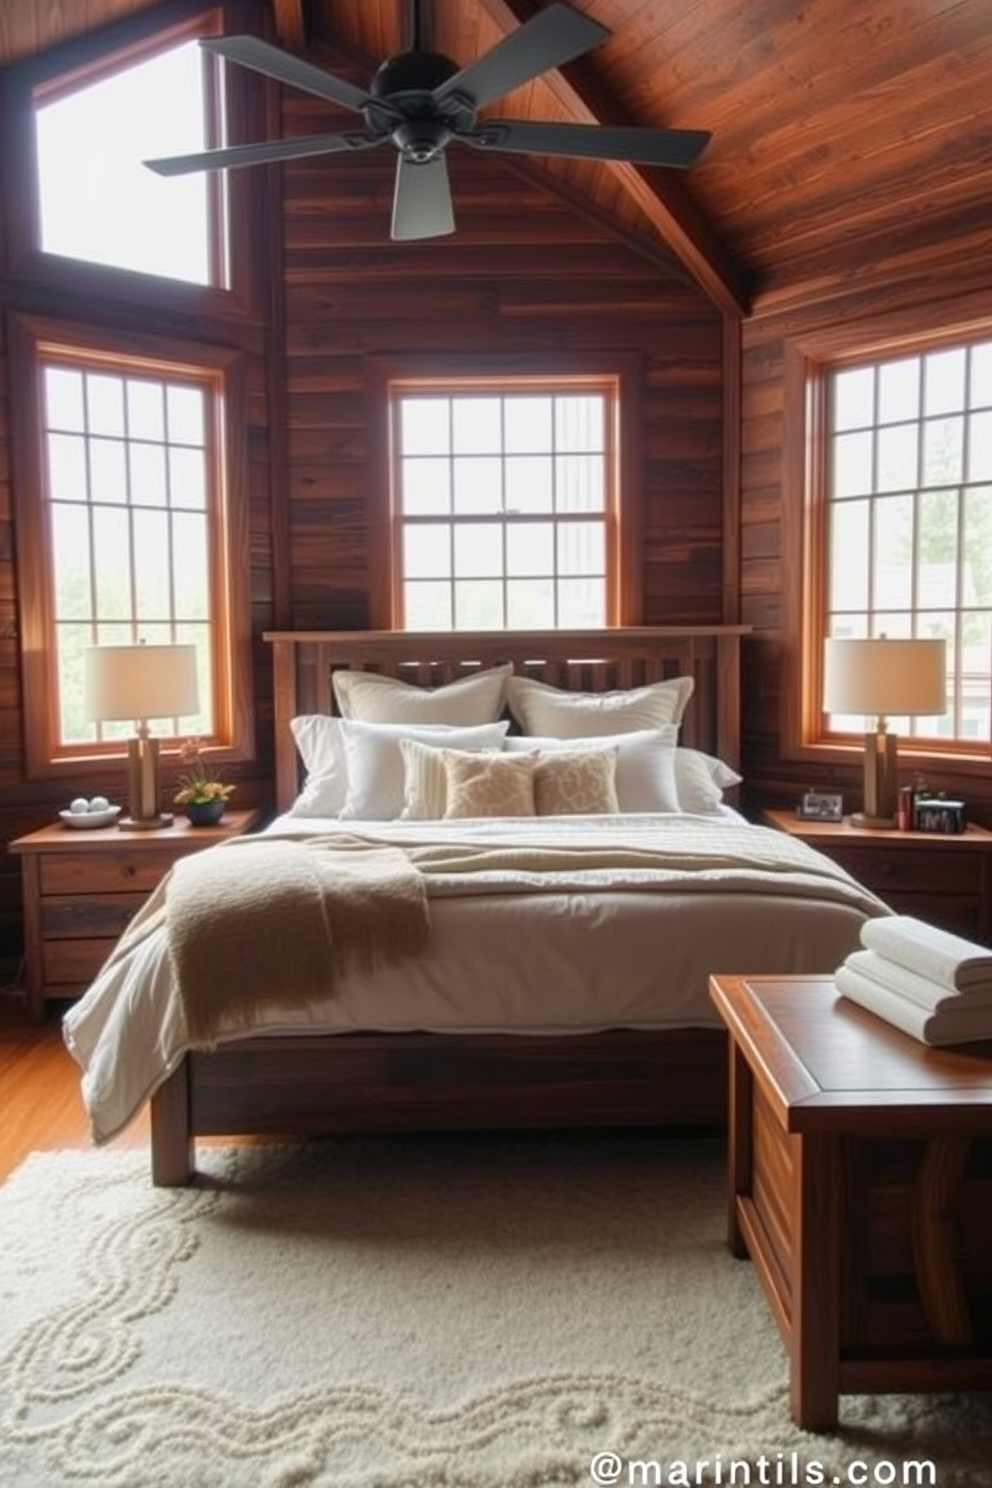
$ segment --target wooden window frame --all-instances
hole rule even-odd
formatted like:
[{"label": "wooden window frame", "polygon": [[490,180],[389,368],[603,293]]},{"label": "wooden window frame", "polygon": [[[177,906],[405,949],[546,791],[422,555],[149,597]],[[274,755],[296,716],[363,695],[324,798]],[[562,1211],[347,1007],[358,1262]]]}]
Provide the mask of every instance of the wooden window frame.
[{"label": "wooden window frame", "polygon": [[[782,483],[783,495],[783,683],[780,710],[781,758],[823,767],[855,763],[863,756],[863,737],[826,732],[822,707],[827,570],[826,535],[826,472],[827,384],[829,372],[843,367],[955,346],[992,336],[992,321],[985,296],[969,296],[953,307],[937,304],[855,322],[844,322],[786,341],[783,350],[784,393]],[[921,740],[909,735],[900,739],[900,756],[908,763],[942,762],[964,776],[987,774],[992,744]]]},{"label": "wooden window frame", "polygon": [[[6,191],[2,259],[7,276],[55,293],[84,294],[120,301],[139,302],[148,309],[200,314],[237,321],[254,311],[262,288],[254,283],[247,254],[238,251],[238,244],[250,242],[254,230],[256,185],[251,171],[230,172],[226,187],[221,172],[211,176],[212,219],[210,254],[214,271],[226,242],[227,282],[202,285],[136,270],[48,253],[41,248],[34,115],[39,93],[56,97],[91,78],[109,75],[169,47],[197,37],[247,29],[244,7],[237,3],[204,4],[202,0],[173,0],[51,49],[12,68],[0,91],[1,179],[18,182],[18,192]],[[227,134],[232,143],[258,134],[258,102],[252,79],[231,68],[226,83]],[[222,129],[216,92],[207,131],[214,137]]]},{"label": "wooden window frame", "polygon": [[44,492],[44,433],[41,416],[44,354],[47,348],[100,361],[126,375],[128,368],[166,377],[191,372],[219,387],[221,438],[214,443],[212,476],[220,507],[212,519],[216,536],[211,562],[211,665],[214,688],[214,733],[206,743],[216,762],[253,759],[251,638],[247,522],[246,382],[243,354],[235,350],[193,344],[171,338],[89,327],[20,314],[10,317],[12,444],[17,550],[19,632],[25,726],[25,762],[27,779],[53,778],[69,772],[76,778],[97,770],[106,759],[123,757],[121,741],[89,742],[78,747],[65,745],[59,740],[50,541]]},{"label": "wooden window frame", "polygon": [[613,383],[615,415],[607,457],[613,466],[608,485],[613,494],[604,516],[606,539],[606,627],[640,624],[642,608],[641,545],[642,482],[640,393],[642,370],[638,356],[607,352],[539,358],[508,355],[370,358],[366,373],[372,448],[372,487],[370,550],[373,555],[387,555],[388,562],[373,561],[369,574],[370,621],[374,629],[402,629],[401,519],[394,502],[393,398],[397,390],[439,390],[456,397],[460,383],[466,391],[540,391],[572,381],[603,389]]}]

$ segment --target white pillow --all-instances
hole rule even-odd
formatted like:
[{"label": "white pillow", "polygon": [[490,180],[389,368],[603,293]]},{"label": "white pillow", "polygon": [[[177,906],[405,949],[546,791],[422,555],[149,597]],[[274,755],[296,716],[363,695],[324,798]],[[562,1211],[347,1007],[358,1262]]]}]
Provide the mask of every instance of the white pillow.
[{"label": "white pillow", "polygon": [[524,733],[574,739],[654,728],[680,723],[693,690],[694,678],[685,676],[629,689],[595,693],[582,693],[559,689],[526,677],[511,676],[507,682],[508,707]]},{"label": "white pillow", "polygon": [[680,747],[674,751],[675,781],[680,809],[686,814],[716,814],[721,810],[723,790],[741,782],[742,777],[718,758],[687,747]]},{"label": "white pillow", "polygon": [[347,792],[347,768],[339,719],[325,715],[300,715],[291,720],[290,726],[298,750],[307,772],[300,792],[290,809],[289,815],[300,816],[333,817],[339,814],[344,804]]},{"label": "white pillow", "polygon": [[466,675],[438,688],[422,688],[395,678],[358,670],[338,670],[333,673],[332,684],[338,706],[344,718],[373,723],[443,724],[450,726],[474,726],[497,721],[503,711],[506,683],[512,669],[510,663]]},{"label": "white pillow", "polygon": [[456,728],[440,725],[412,728],[405,724],[379,724],[342,719],[340,725],[347,765],[347,794],[340,813],[341,819],[386,820],[399,817],[404,807],[404,761],[398,742],[404,738],[470,752],[500,751],[508,723],[504,721],[474,727]]},{"label": "white pillow", "polygon": [[563,739],[513,735],[506,738],[504,748],[508,751],[573,751],[577,749],[617,747],[615,784],[620,813],[677,812],[681,809],[675,776],[677,726],[673,724],[662,728],[595,737],[591,740]]}]

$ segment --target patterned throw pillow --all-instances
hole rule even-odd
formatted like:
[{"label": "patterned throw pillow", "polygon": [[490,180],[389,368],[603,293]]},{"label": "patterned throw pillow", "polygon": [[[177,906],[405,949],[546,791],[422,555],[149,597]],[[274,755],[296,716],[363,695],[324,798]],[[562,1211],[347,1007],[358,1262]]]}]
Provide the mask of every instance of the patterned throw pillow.
[{"label": "patterned throw pillow", "polygon": [[568,750],[538,755],[534,778],[534,799],[537,815],[560,815],[617,813],[619,808],[615,785],[618,750],[613,747],[588,751]]},{"label": "patterned throw pillow", "polygon": [[535,816],[534,787],[533,782],[537,759],[534,755],[477,754],[470,755],[444,750],[447,781],[447,802],[444,814],[446,818],[523,816]]}]

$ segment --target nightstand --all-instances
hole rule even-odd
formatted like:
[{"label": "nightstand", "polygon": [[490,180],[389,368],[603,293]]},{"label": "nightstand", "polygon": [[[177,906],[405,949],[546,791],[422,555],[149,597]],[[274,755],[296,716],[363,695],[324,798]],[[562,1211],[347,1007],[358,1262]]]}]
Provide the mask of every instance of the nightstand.
[{"label": "nightstand", "polygon": [[762,815],[762,823],[795,836],[832,858],[897,912],[913,916],[983,944],[992,944],[992,832],[972,825],[961,835],[863,828],[853,825],[848,818],[841,822],[808,821],[787,810],[765,810]]},{"label": "nightstand", "polygon": [[81,831],[54,823],[11,842],[8,850],[21,856],[26,986],[29,1015],[37,1021],[43,1017],[45,1000],[71,998],[83,992],[103,963],[123,929],[176,859],[250,831],[260,818],[256,810],[227,810],[219,825],[194,827],[180,814],[172,826],[154,831],[127,831],[114,827]]}]

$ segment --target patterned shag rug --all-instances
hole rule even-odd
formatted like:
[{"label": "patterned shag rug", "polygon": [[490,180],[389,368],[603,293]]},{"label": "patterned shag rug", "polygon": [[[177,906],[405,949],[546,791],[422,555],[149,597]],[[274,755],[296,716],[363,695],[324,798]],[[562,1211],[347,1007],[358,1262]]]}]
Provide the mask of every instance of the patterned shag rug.
[{"label": "patterned shag rug", "polygon": [[0,1190],[0,1482],[4,1488],[556,1488],[582,1484],[758,1484],[794,1488],[824,1483],[988,1485],[992,1452],[992,1399],[987,1396],[845,1398],[838,1432],[822,1436],[798,1432],[787,1414],[786,1361],[751,1266],[726,1253],[722,1152],[714,1142],[575,1136],[375,1138],[201,1151],[202,1180],[191,1190],[155,1191],[144,1153],[60,1153],[33,1157]]}]

